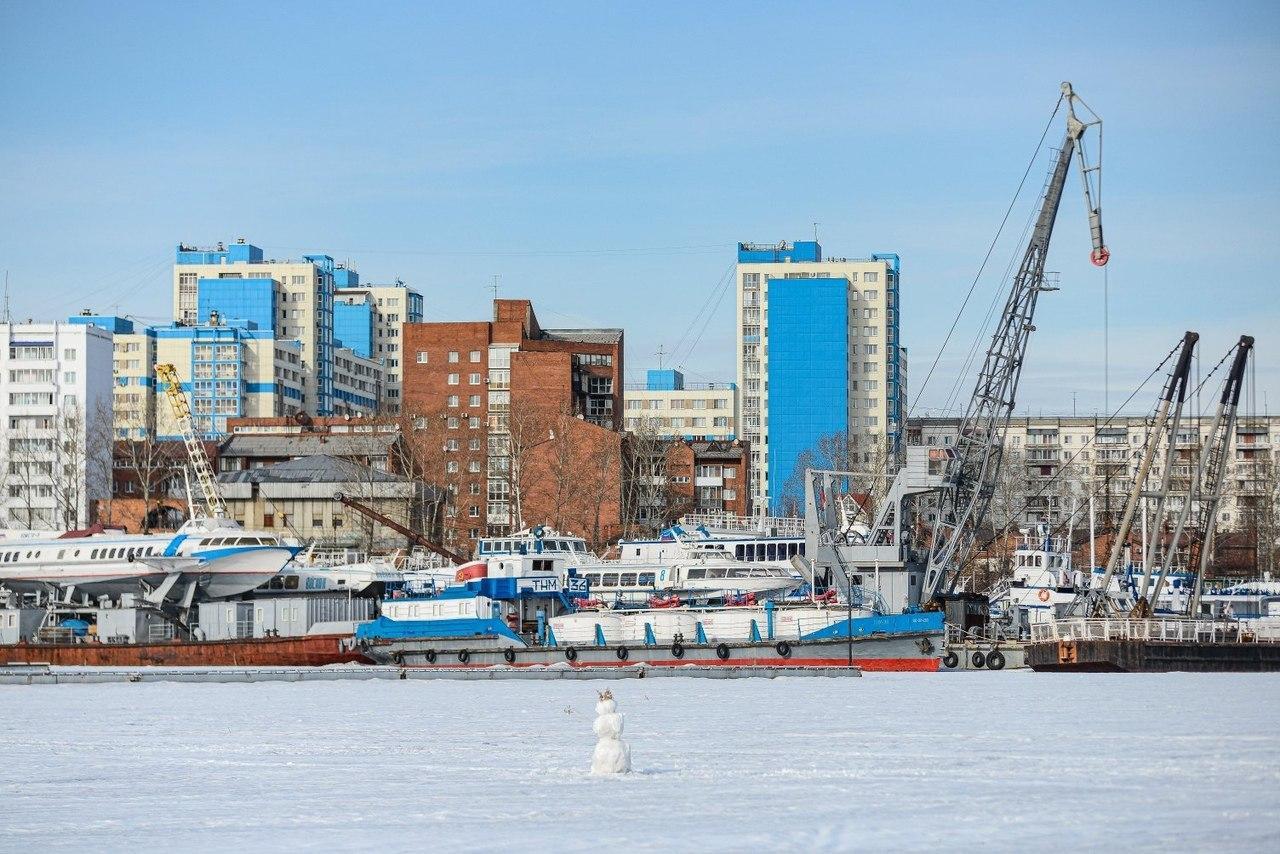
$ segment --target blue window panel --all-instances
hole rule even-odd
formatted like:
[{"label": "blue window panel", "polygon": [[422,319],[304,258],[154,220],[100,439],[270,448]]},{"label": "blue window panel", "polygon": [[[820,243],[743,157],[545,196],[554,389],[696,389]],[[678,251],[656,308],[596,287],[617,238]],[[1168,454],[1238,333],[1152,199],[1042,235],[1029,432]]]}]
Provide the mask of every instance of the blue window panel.
[{"label": "blue window panel", "polygon": [[768,477],[771,512],[780,512],[787,497],[798,501],[802,495],[800,477],[795,477],[797,464],[806,450],[816,454],[820,438],[834,434],[847,434],[849,397],[848,282],[844,277],[808,279],[770,279],[768,309],[768,426]]}]

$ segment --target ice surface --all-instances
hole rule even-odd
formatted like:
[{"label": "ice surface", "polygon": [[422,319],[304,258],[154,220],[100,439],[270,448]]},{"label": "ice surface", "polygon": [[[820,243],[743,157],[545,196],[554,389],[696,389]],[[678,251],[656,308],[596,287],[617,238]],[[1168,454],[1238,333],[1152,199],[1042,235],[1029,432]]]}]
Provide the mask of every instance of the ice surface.
[{"label": "ice surface", "polygon": [[[1070,675],[1007,673],[869,674],[862,679],[692,680],[509,682],[394,681],[201,685],[152,683],[0,688],[0,849],[11,851],[513,850],[517,851],[1029,849],[1280,850],[1280,678],[1264,675]],[[626,715],[635,773],[615,778],[591,777],[594,706],[604,687],[611,687]]]}]

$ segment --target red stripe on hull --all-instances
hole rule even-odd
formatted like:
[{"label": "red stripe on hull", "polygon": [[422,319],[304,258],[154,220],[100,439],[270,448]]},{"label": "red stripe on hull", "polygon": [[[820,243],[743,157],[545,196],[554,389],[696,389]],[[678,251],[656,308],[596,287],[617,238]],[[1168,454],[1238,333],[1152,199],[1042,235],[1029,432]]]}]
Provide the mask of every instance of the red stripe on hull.
[{"label": "red stripe on hull", "polygon": [[[769,658],[708,659],[651,661],[642,659],[635,661],[591,661],[563,662],[573,668],[592,667],[623,667],[641,664],[651,667],[676,667],[688,665],[707,666],[796,667],[821,668],[840,668],[848,666],[848,659],[822,658],[787,658],[773,657]],[[860,658],[854,657],[854,666],[866,671],[889,672],[936,672],[940,670],[940,658]],[[482,669],[496,666],[488,663],[471,664],[438,662],[434,664],[412,664],[403,666],[410,667],[456,669]],[[506,664],[502,662],[503,666],[522,668],[554,665],[538,662]]]}]

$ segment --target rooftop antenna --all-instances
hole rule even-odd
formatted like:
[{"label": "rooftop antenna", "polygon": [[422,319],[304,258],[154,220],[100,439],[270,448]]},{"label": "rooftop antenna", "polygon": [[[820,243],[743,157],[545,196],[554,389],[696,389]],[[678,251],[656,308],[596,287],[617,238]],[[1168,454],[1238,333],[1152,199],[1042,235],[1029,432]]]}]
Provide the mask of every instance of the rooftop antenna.
[{"label": "rooftop antenna", "polygon": [[818,222],[813,222],[814,234],[814,242],[817,243],[819,242],[818,235],[818,231],[820,223]]},{"label": "rooftop antenna", "polygon": [[9,272],[7,269],[5,273],[4,298],[3,303],[3,322],[7,324],[11,322],[10,300],[9,291]]},{"label": "rooftop antenna", "polygon": [[496,302],[498,297],[499,287],[499,283],[500,275],[493,275],[493,283],[490,287],[493,292],[493,297]]},{"label": "rooftop antenna", "polygon": [[660,344],[657,350],[656,354],[658,358],[659,364],[659,370],[662,370],[664,365],[664,357],[666,353],[664,345]]}]

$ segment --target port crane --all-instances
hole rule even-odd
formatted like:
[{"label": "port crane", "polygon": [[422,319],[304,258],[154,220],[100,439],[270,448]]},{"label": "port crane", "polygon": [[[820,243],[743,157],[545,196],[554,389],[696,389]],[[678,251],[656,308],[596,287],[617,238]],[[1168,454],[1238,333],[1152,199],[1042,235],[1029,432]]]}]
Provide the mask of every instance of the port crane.
[{"label": "port crane", "polygon": [[1096,127],[1100,140],[1101,120],[1079,97],[1068,82],[1062,83],[1060,104],[1066,103],[1066,131],[1043,196],[1033,230],[995,330],[954,446],[948,450],[920,601],[926,602],[953,587],[972,547],[975,532],[991,502],[1002,457],[1003,438],[1015,404],[1015,397],[1040,293],[1053,289],[1045,285],[1046,257],[1066,179],[1073,157],[1077,160],[1083,186],[1092,246],[1091,262],[1103,267],[1111,257],[1103,237],[1100,207],[1101,161],[1090,164],[1084,145],[1085,133]]},{"label": "port crane", "polygon": [[336,492],[333,497],[334,501],[363,515],[377,523],[397,532],[416,544],[459,565],[468,562],[468,558],[438,545],[423,535],[368,506],[364,505],[341,492]]},{"label": "port crane", "polygon": [[212,466],[196,431],[190,404],[183,390],[176,367],[171,364],[156,364],[155,369],[157,378],[166,385],[166,395],[187,452],[190,471],[195,480],[199,491],[198,495],[188,486],[189,500],[192,518],[203,517],[226,519],[228,515],[225,503],[218,489]]}]

